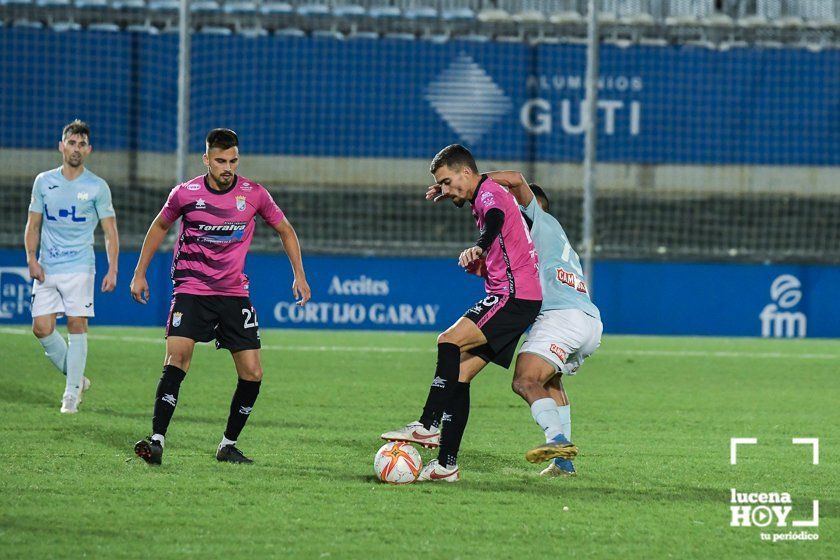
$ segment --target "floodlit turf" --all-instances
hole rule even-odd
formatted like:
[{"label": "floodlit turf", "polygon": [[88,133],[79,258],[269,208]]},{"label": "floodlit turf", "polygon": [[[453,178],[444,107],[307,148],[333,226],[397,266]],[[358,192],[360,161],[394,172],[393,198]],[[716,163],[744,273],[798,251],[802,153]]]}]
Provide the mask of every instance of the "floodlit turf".
[{"label": "floodlit turf", "polygon": [[[225,423],[235,379],[230,355],[207,346],[198,347],[168,437],[163,466],[154,468],[133,457],[133,442],[149,433],[152,401],[163,353],[162,329],[92,328],[87,371],[94,383],[77,416],[59,415],[63,379],[44,357],[36,340],[23,328],[0,328],[0,395],[2,399],[0,558],[220,558],[568,558],[838,558],[840,530],[840,341],[769,341],[745,339],[605,337],[602,348],[566,386],[572,400],[574,440],[581,450],[577,479],[541,479],[522,454],[542,440],[526,405],[510,391],[510,373],[492,365],[472,383],[472,412],[460,457],[462,483],[387,486],[373,480],[372,461],[382,433],[417,418],[435,365],[434,334],[263,331],[265,383],[239,446],[257,462],[251,466],[217,464],[213,455]],[[743,492],[789,492],[794,504],[788,521],[811,518],[811,499],[820,500],[819,528],[730,528],[730,487]],[[761,533],[818,532],[817,542],[761,542]],[[729,465],[730,437],[756,437],[759,445],[739,447],[739,464]],[[820,465],[811,465],[811,446],[791,445],[793,437],[820,437]]]}]

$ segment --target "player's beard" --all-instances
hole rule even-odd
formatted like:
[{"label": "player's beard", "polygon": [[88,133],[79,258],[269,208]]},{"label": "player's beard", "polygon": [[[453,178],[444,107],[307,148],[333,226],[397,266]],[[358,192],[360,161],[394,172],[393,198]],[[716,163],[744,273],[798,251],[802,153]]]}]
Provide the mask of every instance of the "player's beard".
[{"label": "player's beard", "polygon": [[222,174],[214,178],[217,184],[221,187],[225,188],[229,187],[231,183],[233,178],[233,174],[227,175]]},{"label": "player's beard", "polygon": [[453,198],[452,201],[454,205],[459,208],[463,207],[465,204],[466,200],[462,198],[456,198],[458,199]]},{"label": "player's beard", "polygon": [[83,161],[80,155],[78,156],[71,156],[67,158],[66,163],[72,167],[76,168],[82,165]]}]

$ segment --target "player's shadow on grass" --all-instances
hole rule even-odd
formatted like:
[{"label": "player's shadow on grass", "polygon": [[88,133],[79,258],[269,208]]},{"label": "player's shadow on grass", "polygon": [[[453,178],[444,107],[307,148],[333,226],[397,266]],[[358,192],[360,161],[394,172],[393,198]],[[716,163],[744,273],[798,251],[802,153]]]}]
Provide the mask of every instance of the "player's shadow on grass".
[{"label": "player's shadow on grass", "polygon": [[63,390],[61,388],[51,389],[47,389],[35,387],[31,388],[15,384],[7,386],[0,394],[0,402],[5,402],[15,404],[35,405],[37,406],[46,405],[57,408],[61,402],[61,394]]},{"label": "player's shadow on grass", "polygon": [[486,492],[509,492],[519,494],[532,494],[537,497],[543,497],[555,492],[564,496],[597,501],[620,499],[626,501],[633,502],[654,500],[668,503],[677,502],[695,503],[699,502],[720,503],[728,498],[726,491],[719,488],[670,486],[670,487],[636,489],[611,486],[582,486],[590,482],[581,477],[574,479],[541,478],[535,472],[533,481],[524,476],[513,480],[481,482],[470,486],[473,491]]},{"label": "player's shadow on grass", "polygon": [[[176,414],[172,424],[196,424],[223,429],[227,421],[227,410],[220,411],[218,415],[212,416],[197,415],[189,411],[183,411],[179,409]],[[152,418],[152,411],[150,406],[148,411],[136,412],[129,412],[116,410],[109,408],[101,408],[91,407],[88,411],[94,414],[122,418],[139,421],[142,426],[148,427]],[[252,423],[254,427],[273,429],[298,429],[312,427],[306,423],[269,419],[255,419]]]}]

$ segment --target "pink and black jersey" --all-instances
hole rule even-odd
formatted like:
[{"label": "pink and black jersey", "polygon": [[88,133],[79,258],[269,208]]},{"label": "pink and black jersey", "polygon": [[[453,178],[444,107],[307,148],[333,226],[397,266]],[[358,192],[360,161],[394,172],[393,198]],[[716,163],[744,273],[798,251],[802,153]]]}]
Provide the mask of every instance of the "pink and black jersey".
[{"label": "pink and black jersey", "polygon": [[173,188],[161,212],[162,218],[171,223],[182,217],[179,237],[174,250],[172,273],[175,294],[248,296],[248,279],[244,272],[245,261],[255,227],[255,217],[258,213],[268,225],[273,227],[284,221],[284,214],[263,186],[244,177],[235,176],[231,187],[222,191],[210,189],[206,176],[200,176]]},{"label": "pink and black jersey", "polygon": [[485,289],[488,294],[509,294],[518,299],[531,300],[542,300],[542,293],[540,283],[538,258],[526,224],[514,197],[504,188],[486,176],[482,176],[471,203],[473,215],[479,229],[484,229],[486,213],[495,208],[504,212],[504,220],[500,234],[494,239],[485,253],[487,271]]}]

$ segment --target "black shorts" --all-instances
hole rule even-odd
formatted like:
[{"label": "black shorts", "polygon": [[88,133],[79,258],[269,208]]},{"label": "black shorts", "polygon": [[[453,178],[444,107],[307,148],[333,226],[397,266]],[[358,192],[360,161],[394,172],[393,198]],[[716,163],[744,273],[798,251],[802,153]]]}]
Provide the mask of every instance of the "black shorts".
[{"label": "black shorts", "polygon": [[469,350],[468,353],[475,355],[489,362],[495,363],[505,368],[510,366],[520,337],[535,321],[539,313],[543,301],[517,299],[506,294],[489,294],[484,299],[480,300],[463,315],[474,322],[482,332],[487,340],[486,344]]},{"label": "black shorts", "polygon": [[197,342],[208,342],[215,339],[217,349],[223,348],[233,352],[252,349],[259,349],[261,345],[256,313],[248,297],[210,295],[174,294],[166,327],[166,336],[176,336],[189,338]]}]

